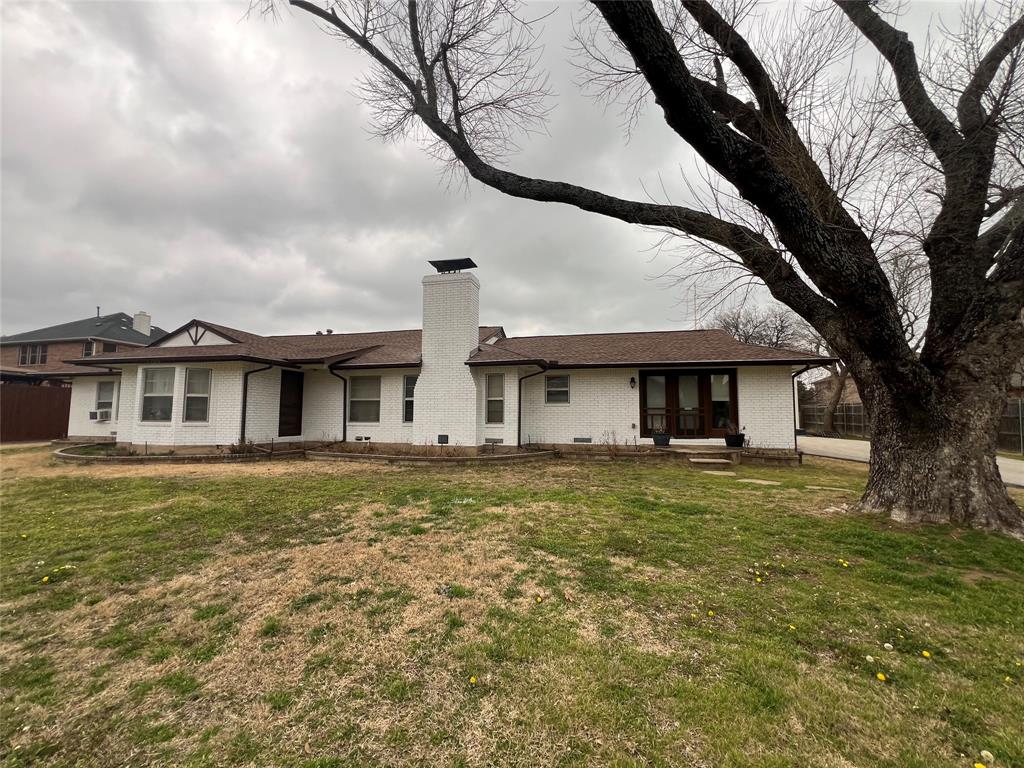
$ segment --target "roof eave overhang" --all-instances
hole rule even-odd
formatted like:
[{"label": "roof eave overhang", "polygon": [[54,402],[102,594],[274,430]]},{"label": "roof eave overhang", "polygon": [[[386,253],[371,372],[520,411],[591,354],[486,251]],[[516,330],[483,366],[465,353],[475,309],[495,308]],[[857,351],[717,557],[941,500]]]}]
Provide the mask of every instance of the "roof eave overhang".
[{"label": "roof eave overhang", "polygon": [[814,358],[790,359],[774,360],[702,360],[680,361],[648,361],[594,362],[581,363],[565,362],[553,362],[546,367],[554,369],[607,368],[656,368],[711,367],[809,365],[826,365],[837,361],[837,358]]},{"label": "roof eave overhang", "polygon": [[494,367],[498,366],[505,367],[524,365],[535,365],[544,368],[552,367],[547,360],[539,359],[533,359],[521,358],[523,359],[499,360],[467,360],[465,364],[471,367]]},{"label": "roof eave overhang", "polygon": [[326,366],[334,370],[360,370],[379,369],[402,368],[419,368],[423,365],[421,361],[413,362],[368,363],[339,363]]},{"label": "roof eave overhang", "polygon": [[289,361],[250,355],[216,355],[199,357],[179,355],[171,356],[121,357],[123,358],[98,360],[94,358],[86,358],[62,361],[68,364],[93,367],[107,366],[112,367],[117,367],[125,365],[144,364],[179,363],[184,362],[194,363],[225,362],[249,362],[265,364],[286,368],[299,368],[298,364]]}]

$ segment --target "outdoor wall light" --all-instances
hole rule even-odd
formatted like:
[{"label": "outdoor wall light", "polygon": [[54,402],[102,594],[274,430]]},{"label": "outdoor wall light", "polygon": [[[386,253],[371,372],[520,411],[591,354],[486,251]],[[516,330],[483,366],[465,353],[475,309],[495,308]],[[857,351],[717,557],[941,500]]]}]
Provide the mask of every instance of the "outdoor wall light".
[{"label": "outdoor wall light", "polygon": [[637,384],[636,377],[632,376],[629,381],[629,385],[631,389],[635,389]]}]

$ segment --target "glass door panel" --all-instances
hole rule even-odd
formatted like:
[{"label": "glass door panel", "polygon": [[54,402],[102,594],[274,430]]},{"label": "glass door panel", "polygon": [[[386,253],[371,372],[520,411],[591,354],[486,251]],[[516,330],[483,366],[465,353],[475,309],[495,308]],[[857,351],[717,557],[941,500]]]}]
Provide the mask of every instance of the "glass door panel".
[{"label": "glass door panel", "polygon": [[678,436],[690,437],[701,435],[704,431],[704,423],[700,392],[700,377],[696,375],[678,375],[677,380],[678,398],[677,431]]},{"label": "glass door panel", "polygon": [[669,426],[668,422],[666,376],[646,376],[646,393],[645,427],[648,432],[667,432]]},{"label": "glass door panel", "polygon": [[718,433],[723,434],[729,426],[733,411],[731,394],[732,388],[729,374],[711,374],[710,379],[710,389],[711,429]]}]

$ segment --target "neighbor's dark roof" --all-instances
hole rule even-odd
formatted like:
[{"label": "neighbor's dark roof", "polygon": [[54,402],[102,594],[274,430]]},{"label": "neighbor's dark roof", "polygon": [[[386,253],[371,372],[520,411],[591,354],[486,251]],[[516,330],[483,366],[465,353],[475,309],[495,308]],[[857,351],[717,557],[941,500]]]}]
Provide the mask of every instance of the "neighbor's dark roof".
[{"label": "neighbor's dark roof", "polygon": [[605,367],[612,366],[735,363],[767,364],[820,363],[832,360],[809,352],[760,346],[740,342],[723,329],[639,332],[521,337],[502,338],[490,345],[484,344],[468,361],[470,365],[520,364],[524,361],[542,361],[550,367]]},{"label": "neighbor's dark roof", "polygon": [[[479,329],[480,344],[466,362],[472,366],[497,365],[536,365],[552,368],[677,365],[686,364],[822,364],[833,359],[797,350],[771,348],[739,342],[724,330],[669,331],[520,337],[506,338],[501,326],[484,326]],[[180,347],[153,346],[69,361],[77,365],[117,364],[158,361],[216,361],[239,360],[282,365],[325,364],[340,368],[416,367],[420,365],[421,335],[420,329],[342,334],[262,336],[203,321],[193,321],[236,343]],[[487,344],[483,340],[498,336],[495,342]]]},{"label": "neighbor's dark roof", "polygon": [[146,345],[164,334],[163,330],[154,326],[148,336],[132,329],[132,317],[124,313],[115,313],[107,315],[79,320],[21,333],[0,337],[0,344],[25,343],[38,343],[92,339],[102,339],[140,345]]}]

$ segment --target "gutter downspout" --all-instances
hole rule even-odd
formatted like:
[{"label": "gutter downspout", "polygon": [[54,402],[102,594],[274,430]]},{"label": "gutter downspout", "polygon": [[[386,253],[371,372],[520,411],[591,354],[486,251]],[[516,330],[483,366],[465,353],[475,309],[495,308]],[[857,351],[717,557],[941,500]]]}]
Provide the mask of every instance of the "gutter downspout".
[{"label": "gutter downspout", "polygon": [[241,416],[239,446],[240,448],[245,445],[246,431],[247,403],[249,377],[251,374],[268,370],[275,366],[268,364],[261,368],[257,368],[243,373],[243,381],[241,405]]},{"label": "gutter downspout", "polygon": [[793,413],[794,435],[794,451],[798,451],[798,445],[796,429],[796,425],[798,422],[798,390],[796,378],[811,369],[820,366],[808,364],[802,369],[791,374],[792,385],[791,389],[793,393]]},{"label": "gutter downspout", "polygon": [[342,443],[347,442],[347,380],[344,376],[339,374],[332,368],[328,367],[327,369],[330,374],[341,381],[343,386],[342,391],[342,412],[343,416],[342,423]]},{"label": "gutter downspout", "polygon": [[518,378],[517,387],[518,385],[517,410],[517,448],[522,446],[521,434],[522,432],[522,385],[523,381],[539,374],[546,372],[547,367],[542,365],[539,371]]}]

